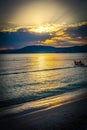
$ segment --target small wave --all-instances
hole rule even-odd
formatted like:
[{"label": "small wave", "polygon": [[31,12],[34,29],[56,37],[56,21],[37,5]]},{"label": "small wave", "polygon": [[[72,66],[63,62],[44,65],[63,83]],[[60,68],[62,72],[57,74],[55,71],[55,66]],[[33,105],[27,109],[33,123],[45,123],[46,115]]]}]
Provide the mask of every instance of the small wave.
[{"label": "small wave", "polygon": [[58,68],[54,68],[46,69],[38,70],[26,71],[14,72],[2,73],[0,73],[0,77],[2,75],[8,75],[19,74],[32,72],[38,72],[49,71],[53,71],[65,69],[69,69],[76,68],[75,66],[71,66],[69,67]]},{"label": "small wave", "polygon": [[39,99],[35,101],[20,103],[20,105],[18,104],[16,104],[12,106],[12,105],[8,107],[9,106],[4,106],[6,107],[2,106],[0,109],[0,118],[4,117],[4,118],[9,115],[10,115],[11,118],[11,114],[13,117],[13,114],[19,115],[18,116],[22,114],[25,115],[28,113],[28,115],[39,112],[53,108],[57,106],[59,106],[67,103],[72,102],[76,100],[78,100],[82,98],[83,98],[83,94],[85,98],[87,96],[86,91],[87,93],[87,89],[78,89],[80,90],[76,90],[71,92],[64,93],[60,95],[56,95],[40,99]]},{"label": "small wave", "polygon": [[[73,83],[73,86],[67,86],[60,88],[54,89],[49,91],[49,89],[47,92],[47,90],[43,92],[39,92],[34,94],[35,95],[27,95],[13,98],[9,100],[4,100],[0,101],[0,107],[2,108],[8,106],[16,105],[29,102],[33,101],[42,100],[45,98],[51,98],[53,96],[57,96],[57,97],[62,95],[60,94],[72,93],[74,91],[79,91],[80,89],[84,90],[87,90],[87,88],[85,85],[83,88],[80,86],[76,85],[76,86],[75,88]],[[87,91],[83,91],[85,92]]]}]

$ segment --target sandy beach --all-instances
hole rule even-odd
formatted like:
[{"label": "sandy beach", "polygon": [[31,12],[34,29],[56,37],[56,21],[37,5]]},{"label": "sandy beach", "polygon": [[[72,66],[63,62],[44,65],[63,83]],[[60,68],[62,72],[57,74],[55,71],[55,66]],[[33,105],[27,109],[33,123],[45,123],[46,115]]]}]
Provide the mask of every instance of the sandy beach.
[{"label": "sandy beach", "polygon": [[[7,114],[7,116],[4,115],[0,117],[0,129],[3,130],[7,130],[5,129],[12,130],[56,130],[54,129],[61,130],[86,130],[87,128],[87,99],[86,94],[81,95],[81,93],[79,96],[72,98],[72,100],[70,99],[71,101],[68,100],[68,101],[62,103],[62,101],[59,105],[55,105],[52,107],[48,107],[45,109],[38,110],[31,112],[27,110],[25,111],[20,112],[13,114]],[[10,110],[11,111],[12,107]]]}]

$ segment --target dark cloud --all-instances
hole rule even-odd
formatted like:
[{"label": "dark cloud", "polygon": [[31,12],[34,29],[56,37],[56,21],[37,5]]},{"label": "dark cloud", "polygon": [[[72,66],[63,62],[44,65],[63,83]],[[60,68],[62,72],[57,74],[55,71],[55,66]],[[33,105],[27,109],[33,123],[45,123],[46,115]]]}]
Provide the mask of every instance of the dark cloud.
[{"label": "dark cloud", "polygon": [[87,24],[84,25],[75,27],[70,27],[66,29],[65,33],[68,34],[73,38],[81,37],[84,38],[86,37],[87,39]]},{"label": "dark cloud", "polygon": [[19,48],[23,46],[26,46],[28,44],[29,45],[34,42],[38,43],[36,42],[41,41],[43,41],[49,38],[50,38],[52,37],[48,34],[38,34],[34,33],[24,32],[24,29],[21,29],[16,32],[9,32],[11,33],[7,32],[1,32],[0,35],[0,47],[15,48]]}]

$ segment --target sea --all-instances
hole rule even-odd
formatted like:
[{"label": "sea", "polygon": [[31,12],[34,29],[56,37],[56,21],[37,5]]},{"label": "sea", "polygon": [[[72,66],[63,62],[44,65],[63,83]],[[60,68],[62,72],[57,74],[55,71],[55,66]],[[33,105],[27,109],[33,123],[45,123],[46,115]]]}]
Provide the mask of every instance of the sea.
[{"label": "sea", "polygon": [[[87,88],[87,53],[39,53],[35,54],[2,54],[0,57],[0,107],[4,107],[21,104],[34,101],[43,100],[50,97],[50,98],[54,96],[60,96],[63,94],[71,92],[79,91],[79,90]],[[74,60],[80,60],[86,65],[84,66],[75,66],[74,64]]]}]

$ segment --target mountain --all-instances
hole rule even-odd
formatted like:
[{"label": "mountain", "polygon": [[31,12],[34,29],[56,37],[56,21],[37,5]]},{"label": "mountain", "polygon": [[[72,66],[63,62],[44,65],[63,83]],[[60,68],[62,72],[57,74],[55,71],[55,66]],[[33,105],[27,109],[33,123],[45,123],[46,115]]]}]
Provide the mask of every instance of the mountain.
[{"label": "mountain", "polygon": [[36,45],[32,45],[34,46],[28,46],[20,49],[12,50],[6,50],[0,51],[0,54],[4,54],[5,52],[5,54],[10,53],[76,53],[83,52],[87,52],[87,45],[79,46],[70,47],[64,48],[58,48],[50,46]]}]

